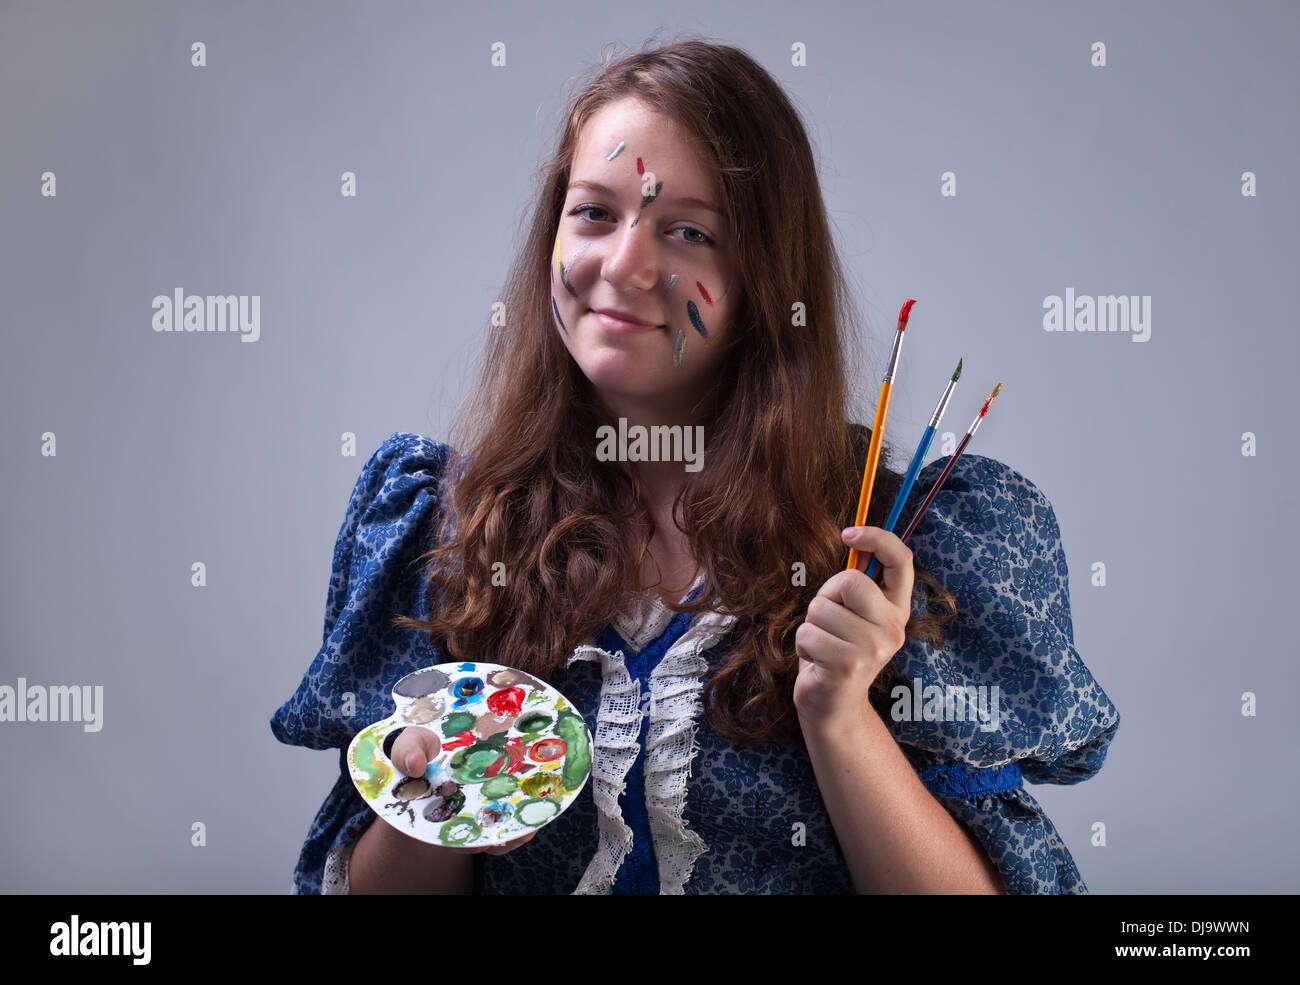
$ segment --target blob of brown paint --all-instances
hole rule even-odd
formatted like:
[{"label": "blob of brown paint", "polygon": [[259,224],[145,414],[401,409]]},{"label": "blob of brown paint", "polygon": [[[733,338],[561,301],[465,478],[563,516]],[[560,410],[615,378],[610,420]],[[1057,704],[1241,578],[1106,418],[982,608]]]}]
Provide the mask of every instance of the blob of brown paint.
[{"label": "blob of brown paint", "polygon": [[482,740],[494,735],[507,731],[519,716],[515,713],[501,718],[490,712],[481,716],[474,725],[474,730]]},{"label": "blob of brown paint", "polygon": [[444,714],[446,706],[445,697],[439,693],[438,695],[426,695],[415,699],[403,715],[404,720],[413,724],[425,724],[439,718]]},{"label": "blob of brown paint", "polygon": [[394,799],[407,803],[429,797],[434,792],[429,781],[423,778],[408,777],[396,785],[391,792]]},{"label": "blob of brown paint", "polygon": [[505,687],[513,685],[525,685],[544,690],[545,686],[540,680],[524,672],[510,668],[504,668],[493,672],[488,677],[489,683],[496,687]]}]

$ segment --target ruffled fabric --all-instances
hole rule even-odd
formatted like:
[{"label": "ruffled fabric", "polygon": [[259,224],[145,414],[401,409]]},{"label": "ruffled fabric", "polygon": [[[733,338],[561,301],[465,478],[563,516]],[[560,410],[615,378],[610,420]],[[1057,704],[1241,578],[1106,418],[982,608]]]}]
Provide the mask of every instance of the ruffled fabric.
[{"label": "ruffled fabric", "polygon": [[[702,655],[723,637],[736,621],[733,615],[704,611],[696,615],[686,630],[668,648],[650,673],[648,717],[645,742],[644,795],[662,894],[681,894],[696,861],[708,849],[699,835],[685,826],[684,815],[692,761],[700,749],[695,736],[703,706],[700,697],[709,660]],[[579,646],[569,661],[590,660],[601,663],[602,680],[592,772],[601,841],[575,892],[582,894],[609,893],[634,842],[633,833],[623,817],[619,803],[629,770],[638,758],[643,712],[641,683],[628,672],[627,655],[622,649],[612,653],[595,645]],[[664,633],[675,614],[649,592],[636,594],[612,624],[635,655]],[[704,584],[703,574],[685,598],[690,599]]]},{"label": "ruffled fabric", "polygon": [[[930,793],[978,838],[1013,894],[1087,892],[1066,844],[1022,782],[1077,783],[1099,771],[1120,717],[1073,647],[1065,557],[1051,504],[1025,477],[993,459],[965,454],[909,542],[918,564],[938,577],[957,598],[959,616],[945,627],[945,648],[909,638],[893,664],[909,684],[1000,687],[1000,719],[993,730],[976,721],[899,721],[885,702],[876,708]],[[345,749],[356,731],[392,713],[391,684],[414,669],[450,659],[420,632],[393,630],[388,624],[395,611],[425,617],[423,574],[411,567],[442,503],[440,482],[452,451],[420,435],[397,433],[384,442],[358,477],[335,547],[322,645],[294,695],[274,714],[271,730],[283,743],[339,750],[340,774],[311,827],[293,876],[298,893],[346,892],[350,848],[374,817],[347,775]],[[785,746],[737,747],[712,731],[699,701],[708,668],[724,657],[732,617],[705,610],[667,651],[647,680],[654,710],[645,732],[645,796],[663,892],[853,892],[852,884],[804,749]],[[573,700],[596,737],[591,789],[524,847],[503,856],[475,855],[476,893],[609,892],[632,837],[618,804],[640,747],[642,685],[628,672],[626,653],[597,646],[599,637],[578,647],[553,684]],[[675,614],[650,593],[638,593],[610,623],[630,648],[658,638]],[[923,469],[901,521],[906,522],[944,463],[943,459]]]},{"label": "ruffled fabric", "polygon": [[[1119,724],[1119,712],[1087,668],[1074,645],[1066,559],[1053,507],[1045,495],[1021,473],[989,457],[967,454],[960,459],[908,542],[916,565],[935,575],[955,597],[959,615],[944,628],[946,645],[940,650],[925,640],[910,638],[894,659],[893,666],[914,691],[984,688],[988,700],[998,687],[996,728],[974,716],[936,721],[900,716],[891,704],[876,707],[931,793],[975,834],[1001,872],[1010,893],[1079,893],[1087,890],[1068,848],[1035,799],[1012,781],[1017,772],[1031,783],[1076,784],[1099,771]],[[906,524],[948,459],[940,459],[921,470],[899,525]]]},{"label": "ruffled fabric", "polygon": [[[393,713],[392,685],[412,669],[450,660],[441,649],[431,646],[427,634],[391,628],[391,615],[400,612],[427,618],[422,579],[410,564],[423,551],[428,525],[441,504],[440,481],[450,457],[450,448],[419,435],[399,432],[388,438],[368,460],[356,482],[336,540],[326,606],[322,644],[294,694],[273,715],[270,728],[279,741],[313,749],[339,749],[340,774],[312,824],[293,874],[297,893],[322,893],[327,858],[335,849],[348,852],[374,815],[353,786],[346,764],[346,748],[357,731]],[[346,870],[336,861],[330,870],[331,888],[346,892]]]}]

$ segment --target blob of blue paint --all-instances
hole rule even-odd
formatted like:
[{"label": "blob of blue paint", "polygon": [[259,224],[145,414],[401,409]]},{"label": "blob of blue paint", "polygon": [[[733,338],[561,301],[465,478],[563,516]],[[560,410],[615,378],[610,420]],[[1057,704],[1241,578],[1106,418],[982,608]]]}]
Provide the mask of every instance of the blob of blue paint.
[{"label": "blob of blue paint", "polygon": [[563,332],[567,335],[567,329],[564,324],[560,315],[554,296],[553,295],[552,302],[553,312],[557,323]]}]

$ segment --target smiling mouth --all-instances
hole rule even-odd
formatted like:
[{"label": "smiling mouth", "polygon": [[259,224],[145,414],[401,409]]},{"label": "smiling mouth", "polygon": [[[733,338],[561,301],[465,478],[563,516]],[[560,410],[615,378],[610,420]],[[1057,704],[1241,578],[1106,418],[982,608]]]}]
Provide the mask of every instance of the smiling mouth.
[{"label": "smiling mouth", "polygon": [[615,332],[631,333],[650,332],[659,330],[665,327],[664,325],[644,324],[636,322],[627,321],[603,312],[592,310],[591,312],[605,329]]}]

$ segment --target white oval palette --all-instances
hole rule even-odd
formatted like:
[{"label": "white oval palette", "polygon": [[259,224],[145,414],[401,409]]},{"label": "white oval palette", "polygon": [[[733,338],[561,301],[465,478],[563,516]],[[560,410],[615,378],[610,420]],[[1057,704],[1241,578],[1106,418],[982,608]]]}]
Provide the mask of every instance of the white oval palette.
[{"label": "white oval palette", "polygon": [[[454,847],[495,846],[524,836],[552,821],[576,799],[591,773],[592,738],[583,718],[558,691],[529,674],[496,664],[464,662],[435,665],[409,674],[393,687],[395,714],[360,731],[348,746],[347,759],[351,777],[363,799],[388,823],[420,841]],[[439,750],[431,759],[423,777],[409,777],[391,762],[384,750],[388,734],[410,726],[425,729],[435,736]]]}]

